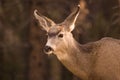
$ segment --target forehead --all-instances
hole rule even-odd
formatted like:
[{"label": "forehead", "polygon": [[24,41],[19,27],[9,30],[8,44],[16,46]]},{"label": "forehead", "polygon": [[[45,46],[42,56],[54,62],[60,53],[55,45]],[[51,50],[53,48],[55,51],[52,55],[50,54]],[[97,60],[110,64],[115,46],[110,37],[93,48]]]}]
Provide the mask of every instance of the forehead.
[{"label": "forehead", "polygon": [[62,27],[60,26],[54,26],[50,28],[48,32],[49,37],[50,36],[54,36],[58,34],[60,31],[61,33]]}]

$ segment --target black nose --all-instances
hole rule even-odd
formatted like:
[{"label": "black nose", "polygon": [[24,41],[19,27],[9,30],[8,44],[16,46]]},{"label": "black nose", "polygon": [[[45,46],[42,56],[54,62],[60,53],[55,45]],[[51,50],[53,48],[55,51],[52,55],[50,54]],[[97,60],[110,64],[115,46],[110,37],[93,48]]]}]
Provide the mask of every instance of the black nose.
[{"label": "black nose", "polygon": [[49,52],[52,51],[52,48],[48,46],[45,46],[44,50],[45,52]]}]

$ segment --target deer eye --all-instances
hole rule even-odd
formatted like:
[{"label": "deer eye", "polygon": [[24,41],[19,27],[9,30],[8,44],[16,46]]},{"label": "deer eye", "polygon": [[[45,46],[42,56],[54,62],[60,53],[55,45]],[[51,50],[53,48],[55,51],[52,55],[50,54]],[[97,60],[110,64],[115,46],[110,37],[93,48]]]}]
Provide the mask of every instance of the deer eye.
[{"label": "deer eye", "polygon": [[63,38],[63,34],[59,34],[58,36],[59,38]]}]

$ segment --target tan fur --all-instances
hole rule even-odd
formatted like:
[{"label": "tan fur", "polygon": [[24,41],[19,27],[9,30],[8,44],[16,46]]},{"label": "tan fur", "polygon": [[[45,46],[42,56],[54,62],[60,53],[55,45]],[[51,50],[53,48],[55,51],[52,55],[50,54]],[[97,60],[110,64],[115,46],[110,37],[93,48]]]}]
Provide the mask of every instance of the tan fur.
[{"label": "tan fur", "polygon": [[[120,80],[120,40],[118,40],[110,38],[104,38],[96,42],[90,43],[84,45],[80,45],[76,44],[76,46],[73,46],[73,47],[70,45],[68,46],[71,46],[71,48],[69,47],[68,51],[64,51],[67,53],[61,53],[63,52],[56,54],[59,60],[72,72],[77,76],[83,80]],[[70,40],[72,41],[71,38]],[[68,43],[70,44],[72,43]]]},{"label": "tan fur", "polygon": [[[52,53],[57,56],[57,57],[63,64],[69,70],[74,74],[83,80],[120,80],[120,40],[115,39],[111,38],[104,38],[98,41],[89,43],[84,45],[82,45],[75,41],[75,40],[73,37],[71,32],[74,28],[75,22],[79,14],[80,10],[80,6],[78,6],[78,9],[69,16],[67,17],[65,21],[60,24],[56,24],[51,20],[43,16],[39,16],[36,12],[36,10],[35,9],[34,14],[39,23],[44,29],[48,34],[48,39],[46,45],[53,49],[50,49],[52,50],[46,53],[49,54],[47,53],[51,54]],[[58,36],[61,34],[64,36],[62,38]],[[48,25],[49,22],[51,26]]]}]

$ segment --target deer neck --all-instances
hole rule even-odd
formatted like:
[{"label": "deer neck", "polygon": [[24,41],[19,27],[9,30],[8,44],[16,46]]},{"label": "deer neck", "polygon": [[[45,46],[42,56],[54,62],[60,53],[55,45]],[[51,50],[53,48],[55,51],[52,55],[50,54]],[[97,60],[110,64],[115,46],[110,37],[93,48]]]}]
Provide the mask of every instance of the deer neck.
[{"label": "deer neck", "polygon": [[89,59],[88,61],[89,57],[88,54],[82,50],[82,45],[81,45],[75,40],[73,40],[75,39],[71,37],[71,40],[70,37],[67,41],[68,43],[64,48],[64,50],[59,51],[56,56],[58,57],[58,58],[64,65],[66,67],[77,76],[78,76],[84,80],[87,80],[89,72],[90,72],[89,69],[90,64],[89,66]]}]

